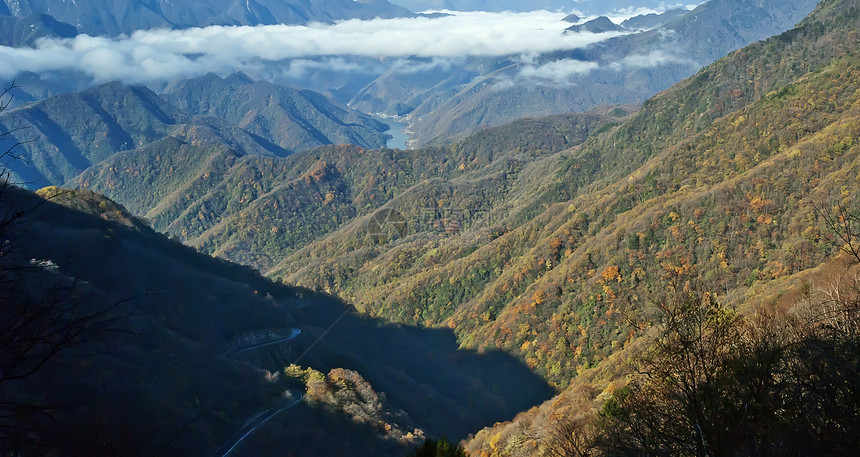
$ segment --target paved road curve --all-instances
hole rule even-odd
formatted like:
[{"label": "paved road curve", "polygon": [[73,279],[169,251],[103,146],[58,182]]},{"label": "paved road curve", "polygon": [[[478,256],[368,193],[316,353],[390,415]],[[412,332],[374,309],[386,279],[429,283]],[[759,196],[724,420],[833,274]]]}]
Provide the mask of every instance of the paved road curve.
[{"label": "paved road curve", "polygon": [[223,355],[230,355],[257,348],[281,343],[285,342],[290,341],[295,338],[300,334],[301,334],[301,330],[296,328],[292,328],[290,335],[284,338],[258,343],[251,345],[230,350]]},{"label": "paved road curve", "polygon": [[244,439],[269,420],[276,415],[287,409],[292,407],[302,401],[303,394],[297,399],[288,404],[281,406],[277,406],[265,411],[249,422],[226,442],[218,451],[214,457],[227,457]]}]

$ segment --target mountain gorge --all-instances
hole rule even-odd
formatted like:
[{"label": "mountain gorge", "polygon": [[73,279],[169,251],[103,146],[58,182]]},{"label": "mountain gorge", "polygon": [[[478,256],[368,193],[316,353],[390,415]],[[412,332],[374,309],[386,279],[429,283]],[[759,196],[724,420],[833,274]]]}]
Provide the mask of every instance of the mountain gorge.
[{"label": "mountain gorge", "polygon": [[381,132],[387,127],[364,114],[339,105],[319,94],[308,90],[299,90],[253,80],[241,74],[235,74],[224,79],[211,73],[203,77],[184,80],[166,89],[164,97],[184,112],[194,115],[205,115],[214,116],[236,125],[256,136],[270,140],[280,147],[290,152],[304,150],[323,144],[352,144],[369,148],[385,146],[385,139]]},{"label": "mountain gorge", "polygon": [[[424,206],[439,209],[430,220],[446,225],[446,219],[461,219],[465,210],[480,209],[472,225],[452,233],[428,232],[390,240],[381,247],[368,248],[355,241],[363,235],[360,230],[343,230],[289,257],[275,273],[290,282],[336,291],[369,313],[403,321],[455,327],[464,345],[503,347],[522,356],[531,367],[562,386],[584,368],[594,365],[632,337],[619,308],[645,302],[658,285],[663,263],[679,262],[695,267],[710,288],[739,303],[756,292],[756,285],[813,267],[827,258],[810,234],[815,220],[808,198],[828,202],[837,188],[851,195],[856,190],[851,171],[855,160],[856,112],[854,40],[857,9],[846,8],[834,19],[825,7],[794,30],[735,53],[648,102],[630,120],[591,137],[580,146],[525,163],[509,194],[494,202],[473,177],[469,191],[439,193]],[[394,199],[388,206],[397,211],[416,199]],[[732,217],[746,213],[743,222]]]},{"label": "mountain gorge", "polygon": [[[194,19],[188,25],[145,23],[134,26],[141,33],[113,38],[96,35],[116,35],[120,32],[104,32],[104,23],[68,25],[95,38],[58,39],[35,42],[38,37],[66,37],[73,34],[59,25],[28,27],[26,36],[11,38],[18,48],[0,49],[13,62],[44,77],[27,81],[34,93],[58,94],[73,81],[80,87],[117,78],[147,83],[153,88],[178,79],[196,79],[207,70],[222,76],[242,70],[254,78],[317,91],[360,111],[395,116],[409,125],[412,146],[457,140],[481,128],[500,125],[519,118],[584,111],[603,105],[639,103],[734,49],[793,27],[815,4],[814,0],[794,2],[731,0],[713,0],[684,15],[682,10],[642,14],[626,13],[613,23],[605,16],[590,15],[565,22],[560,12],[496,13],[491,21],[477,13],[454,11],[438,17],[389,12],[375,2],[336,2],[268,5],[273,11],[285,8],[320,10],[302,20],[278,16],[271,20],[254,19],[252,3],[240,5],[249,17],[235,22]],[[503,17],[520,22],[540,17],[540,37],[522,37],[545,51],[523,52],[488,41],[480,29]],[[77,3],[49,4],[18,5],[8,9],[44,15],[70,8],[77,19],[97,16],[79,14]],[[165,5],[123,6],[120,11],[98,10],[106,17],[150,18],[139,11],[173,11]],[[25,46],[49,53],[58,46],[82,57],[77,62],[55,57],[47,63],[26,54]],[[363,43],[382,43],[386,40],[376,34],[380,27],[391,28],[398,46],[386,46],[385,52],[369,51]],[[449,56],[435,41],[457,44],[477,39],[483,43]],[[180,1],[175,8],[192,8],[192,17],[214,5],[199,6]],[[148,57],[156,48],[166,53],[168,65]],[[212,24],[249,24],[245,28],[205,27]],[[301,24],[295,27],[258,27],[253,24]],[[18,21],[31,16],[16,13],[8,19]],[[242,54],[253,53],[254,58],[235,59]],[[364,15],[362,7],[379,12]],[[220,46],[208,46],[216,40],[225,40]],[[63,24],[74,20],[57,18]],[[260,44],[272,43],[271,50]],[[1,78],[10,81],[14,74]]]},{"label": "mountain gorge", "polygon": [[[197,159],[184,161],[187,179],[174,181],[163,167],[174,167],[172,159],[153,160],[161,151],[153,149],[143,154],[122,154],[91,168],[69,183],[108,194],[150,220],[156,228],[205,251],[267,271],[280,263],[283,257],[345,226],[361,233],[353,246],[358,249],[364,241],[361,227],[369,216],[395,198],[409,202],[410,212],[401,209],[402,217],[410,217],[410,230],[422,231],[411,224],[438,198],[437,192],[450,193],[455,188],[447,182],[466,175],[466,163],[474,162],[493,169],[474,184],[464,178],[463,189],[502,186],[491,190],[497,199],[517,176],[524,163],[535,157],[560,150],[580,142],[611,118],[595,114],[582,114],[519,122],[504,130],[492,130],[451,146],[408,151],[384,149],[368,150],[353,146],[335,146],[319,148],[282,159],[249,157],[222,159],[215,151],[205,152]],[[164,199],[138,198],[147,188],[153,188]],[[156,176],[156,181],[141,180],[145,176]]]},{"label": "mountain gorge", "polygon": [[[153,232],[111,201],[90,192],[47,188],[36,194],[9,188],[3,190],[2,213],[5,236],[15,241],[1,253],[4,315],[9,318],[13,303],[39,303],[29,318],[38,318],[40,312],[62,313],[53,323],[66,331],[86,326],[82,339],[58,341],[59,351],[36,376],[13,377],[29,367],[5,356],[16,348],[4,337],[4,374],[0,386],[4,401],[0,432],[4,451],[11,445],[28,453],[70,452],[79,455],[150,455],[160,452],[175,455],[224,455],[223,445],[259,413],[291,405],[278,418],[255,432],[256,443],[268,443],[265,453],[290,448],[286,455],[351,455],[355,448],[379,454],[402,455],[425,434],[461,436],[477,427],[495,422],[550,395],[550,388],[526,368],[501,352],[478,353],[458,350],[452,332],[394,326],[363,317],[339,300],[303,289],[274,284],[249,269],[200,254]],[[332,385],[305,393],[304,381],[294,372],[283,369],[296,362]],[[2,326],[9,335],[26,328],[5,317]],[[41,341],[54,343],[54,327],[47,327]],[[11,434],[19,426],[42,439]],[[39,283],[45,296],[22,294]],[[337,428],[342,439],[332,442],[326,434]],[[352,396],[339,385],[346,382],[355,387]],[[27,356],[40,356],[36,345]],[[256,454],[252,447],[235,451]]]},{"label": "mountain gorge", "polygon": [[[856,26],[850,10],[834,20],[819,12],[791,31],[735,53],[650,101],[628,119],[594,115],[572,115],[521,122],[480,133],[452,146],[402,151],[329,147],[282,159],[246,159],[235,166],[219,161],[205,162],[217,168],[194,168],[192,185],[164,190],[169,199],[130,208],[152,220],[155,226],[205,251],[251,265],[290,283],[338,294],[369,314],[400,322],[453,327],[466,347],[500,347],[520,355],[531,367],[561,387],[578,372],[600,361],[631,336],[616,309],[620,302],[648,297],[636,284],[656,284],[665,255],[698,265],[716,290],[735,291],[738,301],[761,278],[787,276],[823,261],[823,253],[803,237],[811,215],[801,202],[815,191],[804,178],[784,177],[787,187],[779,199],[761,186],[793,170],[808,170],[802,146],[820,140],[850,151],[850,120],[854,101],[852,32]],[[76,182],[133,205],[129,196],[141,191],[137,172],[108,162],[81,175]],[[749,228],[725,217],[751,205],[756,213]],[[598,280],[602,271],[615,266],[624,281],[614,288]],[[831,159],[833,179],[839,179],[850,154]],[[149,161],[150,170],[140,174],[162,176],[158,162]],[[766,240],[754,259],[746,253],[758,240]]]},{"label": "mountain gorge", "polygon": [[[527,63],[484,57],[466,63],[468,78],[451,66],[411,85],[394,72],[368,86],[348,108],[317,93],[254,80],[243,73],[172,81],[156,90],[114,82],[0,112],[0,130],[24,162],[9,161],[9,172],[32,187],[51,184],[79,190],[0,188],[3,206],[0,227],[0,275],[13,292],[2,300],[27,300],[34,284],[75,285],[71,297],[88,297],[84,310],[118,310],[110,332],[65,352],[75,363],[56,363],[26,383],[9,384],[0,369],[0,394],[32,402],[44,391],[52,403],[91,397],[90,386],[108,385],[104,398],[48,415],[26,413],[27,426],[91,455],[127,448],[150,454],[224,455],[256,428],[236,452],[247,455],[403,455],[430,436],[461,439],[469,456],[496,457],[615,455],[850,455],[859,423],[857,234],[860,160],[860,5],[857,0],[797,2],[714,0],[652,29],[607,40],[586,48],[539,55],[533,66],[571,60],[598,64],[573,85],[492,87],[494,78],[516,75]],[[422,147],[406,150],[385,148],[385,125],[354,109],[364,104],[413,117]],[[530,113],[537,103],[562,109],[575,101],[579,112],[523,118],[446,141],[447,135]],[[710,63],[694,74],[639,104],[622,104]],[[125,400],[132,415],[110,407]],[[682,391],[691,375],[698,392]],[[80,379],[57,389],[58,379]]]},{"label": "mountain gorge", "polygon": [[[796,29],[739,51],[646,103],[640,111],[618,124],[594,118],[591,128],[565,118],[530,121],[480,134],[445,151],[433,147],[405,152],[329,148],[308,153],[288,190],[308,186],[312,197],[293,204],[265,188],[234,186],[237,202],[260,194],[266,198],[239,212],[241,225],[231,216],[187,233],[205,250],[253,265],[287,282],[336,293],[354,303],[363,312],[400,322],[453,327],[465,347],[500,347],[515,354],[557,386],[564,387],[581,371],[598,363],[636,336],[619,309],[646,302],[659,287],[662,265],[674,262],[695,267],[709,287],[737,304],[757,295],[758,285],[789,277],[825,261],[827,252],[811,234],[816,224],[808,198],[829,201],[832,189],[855,190],[850,171],[854,163],[856,115],[856,9],[844,8],[831,14],[826,3]],[[385,157],[361,198],[354,197],[348,173],[362,166],[337,163],[341,156]],[[192,214],[202,222],[233,206],[210,192]],[[273,172],[261,170],[245,183],[261,183]],[[316,232],[305,233],[304,222],[333,220],[329,225],[313,222]],[[342,197],[352,198],[348,211],[338,210]],[[503,135],[527,127],[507,144]],[[278,208],[302,208],[291,218]],[[292,199],[309,193],[290,191]]]}]

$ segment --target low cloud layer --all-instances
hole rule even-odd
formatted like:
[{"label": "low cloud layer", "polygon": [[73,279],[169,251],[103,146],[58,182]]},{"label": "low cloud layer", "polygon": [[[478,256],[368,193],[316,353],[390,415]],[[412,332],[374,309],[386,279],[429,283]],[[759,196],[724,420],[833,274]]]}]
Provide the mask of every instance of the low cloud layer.
[{"label": "low cloud layer", "polygon": [[523,79],[531,79],[556,84],[564,84],[568,82],[571,77],[588,73],[600,67],[598,63],[593,62],[568,59],[563,59],[540,65],[527,65],[522,68],[518,74],[518,78]]},{"label": "low cloud layer", "polygon": [[625,57],[618,62],[611,64],[610,68],[619,70],[624,69],[652,68],[670,64],[681,64],[699,67],[700,65],[696,62],[689,59],[679,57],[673,54],[663,50],[657,50],[644,54],[634,54]]},{"label": "low cloud layer", "polygon": [[36,72],[77,70],[99,81],[118,79],[128,82],[147,82],[199,75],[212,71],[223,73],[237,71],[253,73],[274,63],[305,62],[299,65],[317,65],[321,62],[334,62],[344,66],[347,62],[335,56],[350,56],[380,58],[398,58],[419,57],[439,60],[467,56],[493,56],[540,53],[582,47],[620,34],[620,32],[563,34],[563,30],[571,24],[562,21],[563,13],[538,11],[526,13],[491,13],[483,12],[457,13],[449,17],[361,20],[352,20],[331,24],[312,24],[304,26],[207,27],[182,30],[161,30],[139,31],[128,37],[113,38],[81,36],[71,39],[47,39],[39,41],[35,49],[0,47],[0,77],[8,79],[23,71]]}]

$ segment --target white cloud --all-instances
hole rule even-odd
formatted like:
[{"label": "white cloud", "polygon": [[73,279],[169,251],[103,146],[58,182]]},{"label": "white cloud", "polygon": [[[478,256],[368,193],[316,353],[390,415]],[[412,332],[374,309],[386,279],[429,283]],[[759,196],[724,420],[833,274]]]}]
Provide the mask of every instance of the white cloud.
[{"label": "white cloud", "polygon": [[557,84],[564,84],[569,82],[571,77],[589,73],[599,67],[598,63],[569,59],[563,59],[550,62],[539,66],[533,65],[527,65],[520,69],[518,74],[518,78],[523,79],[533,79],[540,80]]},{"label": "white cloud", "polygon": [[669,64],[686,64],[695,67],[699,67],[700,65],[689,59],[682,58],[662,50],[655,50],[646,54],[637,54],[629,55],[616,62],[609,65],[609,68],[614,70],[631,69],[652,68]]},{"label": "white cloud", "polygon": [[447,70],[459,59],[453,58],[433,58],[428,61],[417,61],[410,59],[398,59],[389,65],[392,72],[399,74],[412,74],[429,71],[437,69]]},{"label": "white cloud", "polygon": [[0,47],[0,77],[9,78],[22,71],[78,70],[98,81],[120,79],[130,82],[143,82],[203,74],[210,71],[222,72],[247,71],[274,63],[290,65],[290,71],[300,72],[309,65],[330,63],[344,66],[346,61],[338,60],[334,56],[351,56],[381,58],[430,58],[432,65],[440,65],[450,58],[468,56],[495,56],[538,53],[582,47],[621,34],[616,32],[597,34],[589,33],[565,34],[561,33],[569,24],[563,21],[564,13],[538,11],[526,13],[459,12],[449,17],[351,20],[330,24],[313,23],[301,26],[278,25],[250,27],[215,26],[182,30],[152,30],[136,32],[129,37],[114,38],[81,36],[71,39],[46,39],[39,41],[34,49]]},{"label": "white cloud", "polygon": [[303,78],[310,72],[321,69],[325,70],[345,72],[363,72],[367,69],[361,64],[343,58],[329,57],[320,60],[302,59],[294,59],[289,61],[287,65],[281,66],[280,76],[285,76],[297,79]]}]

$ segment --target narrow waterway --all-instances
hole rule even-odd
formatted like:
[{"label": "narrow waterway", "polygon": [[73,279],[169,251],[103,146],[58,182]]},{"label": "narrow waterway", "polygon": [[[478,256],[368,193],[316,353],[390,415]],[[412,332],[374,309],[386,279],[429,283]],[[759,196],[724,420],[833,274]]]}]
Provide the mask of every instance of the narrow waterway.
[{"label": "narrow waterway", "polygon": [[410,135],[405,131],[407,127],[406,122],[402,122],[395,118],[379,116],[374,116],[375,119],[389,126],[389,130],[385,132],[393,137],[388,140],[386,145],[388,148],[407,149],[408,147],[407,143],[410,139]]}]

